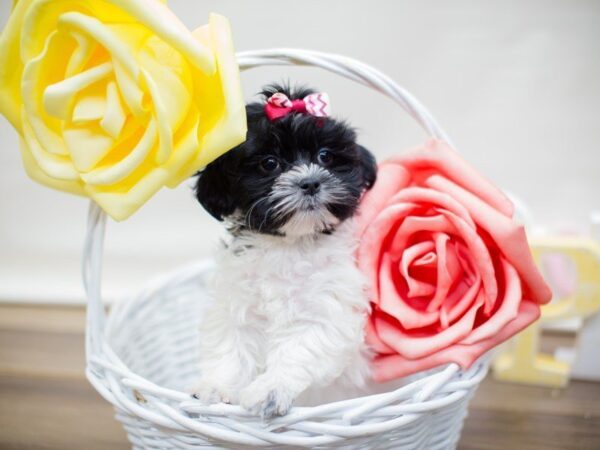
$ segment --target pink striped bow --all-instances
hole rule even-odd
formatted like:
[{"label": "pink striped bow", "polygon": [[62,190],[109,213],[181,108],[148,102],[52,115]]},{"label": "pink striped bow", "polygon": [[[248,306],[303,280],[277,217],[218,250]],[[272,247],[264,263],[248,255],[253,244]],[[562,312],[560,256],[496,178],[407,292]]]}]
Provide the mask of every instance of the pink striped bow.
[{"label": "pink striped bow", "polygon": [[287,115],[293,112],[311,115],[315,117],[328,117],[330,113],[329,96],[325,93],[316,93],[308,95],[302,99],[297,99],[291,100],[283,93],[278,92],[269,97],[265,106],[265,113],[270,121],[274,121]]}]

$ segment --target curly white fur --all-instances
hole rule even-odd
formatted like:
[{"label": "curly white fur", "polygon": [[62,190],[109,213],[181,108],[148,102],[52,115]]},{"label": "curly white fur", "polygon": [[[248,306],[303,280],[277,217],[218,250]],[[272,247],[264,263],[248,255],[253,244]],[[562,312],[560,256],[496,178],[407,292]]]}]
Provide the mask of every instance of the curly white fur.
[{"label": "curly white fur", "polygon": [[216,301],[202,321],[202,377],[194,391],[198,397],[208,402],[222,401],[240,404],[249,410],[264,417],[285,414],[298,395],[312,387],[327,385],[335,381],[362,386],[367,374],[368,368],[363,332],[368,305],[363,276],[357,268],[354,259],[355,244],[352,220],[346,220],[331,234],[314,234],[298,237],[285,237],[246,232],[236,237],[219,254],[211,288]]}]

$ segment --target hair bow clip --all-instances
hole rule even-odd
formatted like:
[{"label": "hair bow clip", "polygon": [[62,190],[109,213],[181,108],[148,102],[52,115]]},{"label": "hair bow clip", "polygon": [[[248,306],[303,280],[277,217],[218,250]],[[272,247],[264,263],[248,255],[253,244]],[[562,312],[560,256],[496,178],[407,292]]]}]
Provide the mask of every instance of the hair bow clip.
[{"label": "hair bow clip", "polygon": [[330,114],[330,108],[329,97],[327,93],[316,93],[310,94],[301,99],[290,100],[284,93],[278,92],[269,97],[265,105],[265,113],[270,121],[274,121],[293,113],[307,114],[316,117],[328,117]]}]

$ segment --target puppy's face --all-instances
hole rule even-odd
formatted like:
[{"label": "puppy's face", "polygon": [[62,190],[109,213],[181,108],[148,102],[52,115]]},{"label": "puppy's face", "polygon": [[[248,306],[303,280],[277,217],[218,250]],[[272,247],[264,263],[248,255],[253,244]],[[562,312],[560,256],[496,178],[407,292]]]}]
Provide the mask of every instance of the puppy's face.
[{"label": "puppy's face", "polygon": [[264,114],[262,103],[248,105],[248,136],[245,142],[216,160],[200,173],[196,189],[197,198],[207,211],[220,220],[228,219],[238,227],[258,232],[290,236],[300,236],[333,231],[335,227],[354,213],[362,193],[375,182],[376,166],[374,157],[364,148],[356,144],[354,131],[342,123],[329,118],[320,119],[300,114],[292,114],[271,123]]}]

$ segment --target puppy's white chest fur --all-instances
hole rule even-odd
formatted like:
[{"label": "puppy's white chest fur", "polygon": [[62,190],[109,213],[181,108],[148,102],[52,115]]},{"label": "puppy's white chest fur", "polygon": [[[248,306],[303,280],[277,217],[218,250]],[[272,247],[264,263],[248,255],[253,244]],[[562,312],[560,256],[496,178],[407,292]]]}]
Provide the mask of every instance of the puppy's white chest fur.
[{"label": "puppy's white chest fur", "polygon": [[[253,233],[236,238],[223,253],[219,259],[217,273],[213,284],[222,299],[225,290],[231,290],[228,296],[232,306],[237,306],[241,313],[264,315],[264,319],[274,325],[303,320],[313,321],[324,320],[323,314],[337,312],[341,309],[366,308],[363,279],[354,262],[355,243],[351,233],[351,223],[347,223],[331,235],[322,235],[290,239],[283,237],[263,235]],[[240,313],[240,321],[245,323],[246,318]]]},{"label": "puppy's white chest fur", "polygon": [[[324,234],[292,239],[255,233],[241,234],[220,252],[211,286],[215,300],[214,307],[208,311],[202,325],[203,381],[212,391],[208,394],[232,401],[238,401],[247,408],[266,415],[284,413],[297,396],[311,387],[326,385],[338,379],[355,385],[362,383],[367,369],[363,332],[368,303],[363,276],[355,265],[354,254],[353,222],[349,219],[330,235]],[[265,408],[276,408],[265,412]]]},{"label": "puppy's white chest fur", "polygon": [[242,325],[259,319],[269,329],[303,321],[308,323],[326,320],[339,313],[355,314],[353,310],[366,308],[363,279],[355,264],[354,257],[355,243],[352,233],[352,225],[349,221],[329,236],[324,234],[293,239],[253,233],[236,238],[222,253],[219,259],[213,286],[220,301],[226,300],[237,313],[238,324]]}]

